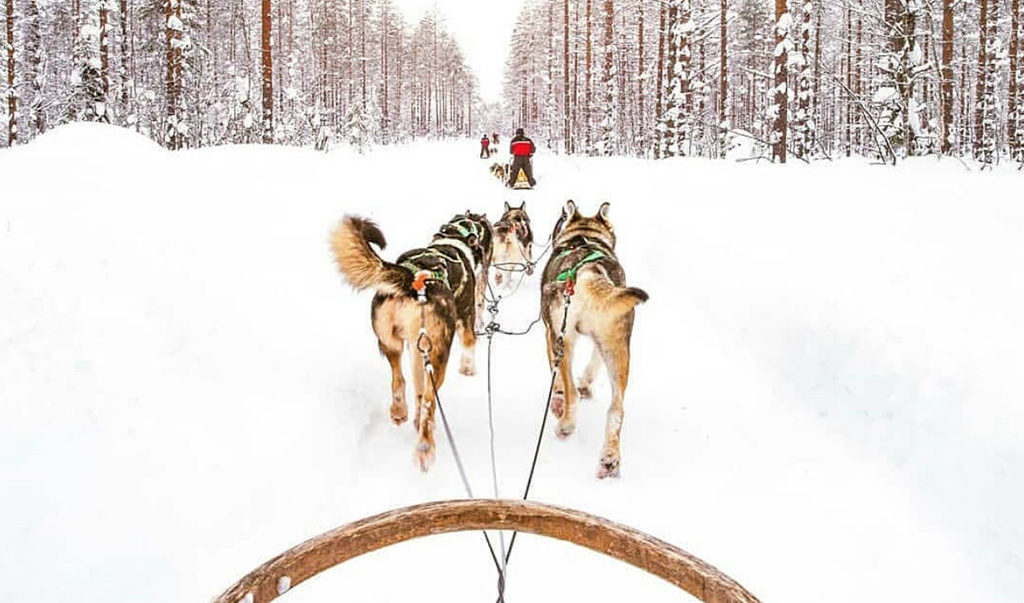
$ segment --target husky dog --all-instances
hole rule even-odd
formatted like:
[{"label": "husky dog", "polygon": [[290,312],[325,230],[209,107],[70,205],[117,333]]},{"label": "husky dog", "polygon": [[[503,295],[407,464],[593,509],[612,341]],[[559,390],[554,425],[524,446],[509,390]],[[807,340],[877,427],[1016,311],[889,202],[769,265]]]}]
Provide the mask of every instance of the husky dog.
[{"label": "husky dog", "polygon": [[[553,234],[553,253],[544,270],[541,291],[541,314],[547,329],[547,351],[552,370],[557,372],[551,406],[553,414],[559,419],[555,433],[564,439],[575,431],[577,397],[590,398],[592,384],[601,363],[605,365],[611,382],[612,398],[607,417],[605,442],[597,474],[599,478],[618,477],[620,468],[620,434],[623,418],[623,400],[628,380],[630,356],[629,346],[634,320],[634,307],[648,300],[648,294],[640,289],[626,286],[625,274],[614,253],[616,238],[608,216],[610,204],[604,203],[594,217],[581,216],[574,202],[569,200]],[[577,388],[573,386],[572,363],[574,346],[579,335],[589,336],[594,342],[594,351]],[[570,306],[563,325],[565,295],[570,296]],[[564,337],[559,357],[559,338],[563,333]]]},{"label": "husky dog", "polygon": [[[382,259],[370,244],[385,249],[385,238],[377,225],[363,217],[345,216],[331,235],[330,242],[340,271],[356,290],[373,289],[377,292],[372,301],[372,323],[381,353],[387,358],[392,370],[391,421],[398,426],[409,418],[400,356],[407,344],[413,356],[412,367],[416,402],[415,427],[420,434],[414,456],[422,471],[427,471],[435,458],[434,421],[436,392],[443,384],[453,338],[458,333],[463,347],[460,372],[466,375],[475,375],[474,351],[478,308],[482,306],[493,250],[493,228],[485,216],[468,212],[444,224],[427,247],[408,251],[391,263]],[[424,341],[434,370],[432,386],[419,350],[421,327],[429,340],[429,345]]]},{"label": "husky dog", "polygon": [[525,265],[527,274],[533,274],[532,257],[533,234],[530,219],[525,210],[525,202],[515,209],[507,201],[504,206],[504,213],[501,219],[493,225],[495,236],[493,264],[496,268],[495,279],[496,284],[501,285],[503,281],[511,288],[512,282],[510,264],[520,264]]},{"label": "husky dog", "polygon": [[495,163],[491,166],[490,170],[493,176],[503,182],[507,181],[508,177],[508,165],[500,163]]}]

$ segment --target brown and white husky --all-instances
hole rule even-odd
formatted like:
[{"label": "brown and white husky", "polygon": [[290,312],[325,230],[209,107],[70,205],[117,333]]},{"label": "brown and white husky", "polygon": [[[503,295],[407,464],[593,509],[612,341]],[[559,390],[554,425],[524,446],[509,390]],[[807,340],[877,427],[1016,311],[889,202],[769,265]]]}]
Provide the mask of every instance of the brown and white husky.
[{"label": "brown and white husky", "polygon": [[513,273],[524,269],[529,274],[533,274],[532,251],[534,239],[530,219],[525,209],[525,201],[518,207],[513,207],[506,201],[502,218],[494,224],[495,240],[494,265],[496,269],[495,276],[495,284],[500,285],[504,282],[510,289],[513,279]]},{"label": "brown and white husky", "polygon": [[[484,215],[467,213],[454,218],[442,227],[427,247],[406,251],[392,263],[382,259],[370,244],[385,249],[385,238],[377,225],[363,217],[345,216],[331,235],[330,241],[338,267],[349,283],[357,290],[373,289],[377,292],[372,301],[372,323],[381,353],[387,358],[392,370],[391,420],[397,425],[404,423],[408,415],[401,361],[403,350],[407,345],[413,355],[411,363],[416,400],[415,426],[419,435],[414,457],[422,471],[428,470],[435,457],[434,420],[437,390],[443,386],[453,338],[459,334],[463,348],[460,372],[467,375],[475,374],[474,350],[477,315],[481,307],[493,253],[494,229]],[[421,327],[430,341],[429,359],[434,370],[432,386],[418,345]]]},{"label": "brown and white husky", "polygon": [[[648,300],[648,294],[641,289],[626,286],[625,273],[615,254],[616,236],[608,217],[610,204],[604,203],[594,217],[581,216],[574,202],[569,200],[554,233],[552,254],[544,270],[541,291],[541,314],[547,329],[547,351],[552,370],[557,371],[551,405],[553,414],[558,418],[556,434],[564,439],[575,431],[578,397],[590,397],[592,384],[601,365],[605,365],[611,382],[612,398],[607,414],[605,441],[597,474],[599,478],[618,477],[620,469],[620,435],[623,419],[623,402],[628,380],[630,360],[630,342],[634,321],[634,307]],[[576,388],[573,383],[572,362],[574,347],[580,334],[593,340],[594,352]],[[568,315],[564,315],[566,293],[570,296]],[[559,357],[559,337],[564,333],[562,353]]]}]

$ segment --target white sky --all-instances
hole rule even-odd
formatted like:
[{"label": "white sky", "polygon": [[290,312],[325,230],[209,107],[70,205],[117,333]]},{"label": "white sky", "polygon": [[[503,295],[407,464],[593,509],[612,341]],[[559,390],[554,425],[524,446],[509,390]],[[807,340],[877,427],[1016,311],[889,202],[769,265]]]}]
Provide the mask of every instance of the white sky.
[{"label": "white sky", "polygon": [[415,24],[428,8],[437,5],[449,31],[453,34],[480,83],[480,95],[485,102],[499,101],[505,62],[516,18],[525,0],[395,0],[395,4],[401,8],[409,25]]}]

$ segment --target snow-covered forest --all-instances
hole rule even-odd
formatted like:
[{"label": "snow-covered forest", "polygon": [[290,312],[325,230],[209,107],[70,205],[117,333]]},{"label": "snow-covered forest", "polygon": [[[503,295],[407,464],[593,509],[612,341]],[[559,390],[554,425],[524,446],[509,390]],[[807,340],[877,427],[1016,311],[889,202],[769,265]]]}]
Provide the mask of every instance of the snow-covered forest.
[{"label": "snow-covered forest", "polygon": [[508,47],[504,93],[500,108],[484,102],[462,52],[437,8],[410,24],[391,0],[4,0],[3,144],[14,145],[67,121],[98,120],[133,128],[174,149],[229,143],[266,142],[322,148],[336,142],[362,147],[422,137],[465,136],[523,125],[550,149],[579,154],[723,157],[740,144],[776,161],[862,155],[895,162],[901,157],[942,153],[990,163],[1024,160],[1024,9],[1020,0],[535,0],[525,2],[511,40],[494,40]]},{"label": "snow-covered forest", "polygon": [[445,136],[469,133],[473,126],[474,81],[455,42],[433,10],[416,23],[408,24],[390,0],[83,0],[52,2],[42,0],[5,0],[7,51],[5,126],[7,144],[28,140],[56,125],[75,120],[104,121],[136,129],[173,149],[232,143],[258,142],[323,147],[333,141],[362,145],[387,143],[424,135]]},{"label": "snow-covered forest", "polygon": [[1024,87],[1024,5],[1018,0],[836,0],[536,0],[523,9],[515,34],[505,85],[517,123],[525,123],[573,153],[666,157],[682,155],[723,156],[740,138],[761,147],[765,155],[783,161],[792,156],[809,159],[858,154],[894,161],[905,156],[944,153],[991,163],[1011,157],[1021,160]]}]

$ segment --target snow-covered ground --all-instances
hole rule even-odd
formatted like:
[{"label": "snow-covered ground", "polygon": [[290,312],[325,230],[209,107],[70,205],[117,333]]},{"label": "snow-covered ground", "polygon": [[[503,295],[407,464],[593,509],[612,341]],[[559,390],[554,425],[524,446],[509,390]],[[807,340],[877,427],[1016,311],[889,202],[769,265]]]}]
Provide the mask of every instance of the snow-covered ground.
[{"label": "snow-covered ground", "polygon": [[[688,160],[665,162],[537,156],[538,191],[510,194],[491,178],[473,143],[415,143],[358,156],[276,148],[219,148],[171,155],[130,132],[77,124],[0,155],[0,598],[15,603],[208,600],[263,561],[312,535],[381,510],[463,494],[448,446],[439,438],[437,464],[424,476],[412,465],[413,429],[388,423],[389,377],[369,326],[369,298],[344,287],[327,251],[327,232],[345,211],[374,217],[389,239],[388,257],[425,242],[438,225],[467,207],[497,217],[504,201],[525,199],[537,230],[546,235],[567,197],[592,211],[609,199],[629,282],[647,289],[652,300],[638,310],[623,438],[623,478],[614,482],[594,479],[609,391],[603,379],[594,400],[582,402],[578,432],[565,443],[546,433],[533,498],[607,516],[665,538],[720,567],[767,602],[1024,601],[1024,345],[1024,209],[1019,172],[968,173],[957,163],[917,162],[896,169],[855,163],[787,167]],[[285,598],[290,601],[480,601],[493,596],[494,572],[479,534],[459,534],[407,543],[355,560],[303,585]],[[679,601],[679,591],[651,576],[568,544],[527,536],[520,540],[510,568],[509,600]],[[502,493],[513,498],[522,488],[549,381],[541,333],[498,339],[494,351],[498,457]],[[441,393],[477,491],[489,490],[484,378],[452,374]],[[502,304],[501,323],[515,329],[537,315],[537,277]]]}]

